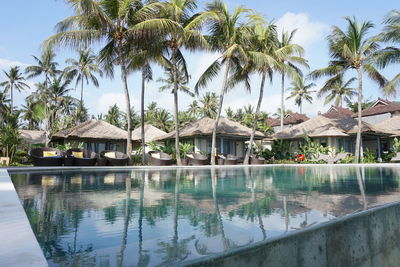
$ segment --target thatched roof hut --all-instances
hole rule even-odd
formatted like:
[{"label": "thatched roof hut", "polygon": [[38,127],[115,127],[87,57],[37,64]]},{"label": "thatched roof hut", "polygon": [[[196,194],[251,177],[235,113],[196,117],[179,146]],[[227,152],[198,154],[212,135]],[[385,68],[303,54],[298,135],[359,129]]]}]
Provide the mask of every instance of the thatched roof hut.
[{"label": "thatched roof hut", "polygon": [[[297,139],[301,138],[306,134],[310,136],[316,136],[322,133],[327,131],[331,128],[334,127],[338,130],[349,135],[357,133],[358,124],[357,120],[349,116],[346,117],[330,118],[324,116],[320,115],[300,124],[294,126],[286,129],[274,135],[275,138],[286,139]],[[377,135],[384,135],[389,136],[395,134],[395,132],[371,125],[367,123],[363,122],[362,133],[369,133]]]},{"label": "thatched roof hut", "polygon": [[21,137],[26,144],[44,144],[46,140],[46,136],[44,131],[36,130],[26,130],[20,129],[22,130],[19,130]]},{"label": "thatched roof hut", "polygon": [[394,116],[390,118],[385,120],[382,122],[376,125],[376,127],[379,127],[387,130],[399,132],[399,136],[400,134],[400,116]]},{"label": "thatched roof hut", "polygon": [[[189,124],[181,129],[179,134],[181,138],[185,137],[204,136],[211,136],[213,131],[215,120],[208,117],[204,117],[199,120]],[[219,123],[217,130],[217,135],[220,136],[232,137],[249,138],[251,134],[252,129],[249,128],[237,122],[228,119],[224,117],[221,117]],[[157,140],[173,139],[175,135],[175,130],[169,133],[160,137]],[[262,139],[266,137],[262,132],[256,131],[255,136],[256,139]]]},{"label": "thatched roof hut", "polygon": [[[145,142],[149,142],[157,140],[157,138],[167,134],[167,133],[154,126],[149,124],[145,124],[144,126],[145,136]],[[141,127],[137,127],[132,133],[132,140],[137,142],[141,141]]]},{"label": "thatched roof hut", "polygon": [[127,136],[127,131],[121,129],[102,120],[91,119],[76,126],[65,130],[60,131],[53,135],[53,139],[65,139],[69,138],[74,139],[91,139],[114,140],[126,140]]}]

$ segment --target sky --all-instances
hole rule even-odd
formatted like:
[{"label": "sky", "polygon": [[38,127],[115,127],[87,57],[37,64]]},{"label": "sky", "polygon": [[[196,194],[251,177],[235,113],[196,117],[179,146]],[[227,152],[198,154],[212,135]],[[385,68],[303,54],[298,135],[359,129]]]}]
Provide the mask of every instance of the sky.
[{"label": "sky", "polygon": [[[267,1],[247,0],[230,0],[225,2],[231,10],[240,5],[253,9],[265,16],[267,20],[276,22],[279,29],[291,30],[298,29],[294,40],[305,48],[305,56],[312,70],[326,66],[329,60],[326,38],[330,31],[332,25],[345,26],[344,16],[356,16],[358,20],[370,20],[375,24],[375,28],[370,34],[377,34],[382,28],[382,20],[389,11],[400,8],[397,1],[391,0],[370,1],[354,0],[349,1],[339,0],[334,1],[296,0]],[[32,55],[39,56],[42,42],[55,33],[54,28],[57,22],[73,14],[71,8],[62,0],[2,0],[1,7],[0,26],[0,70],[6,70],[13,66],[18,65],[24,68],[35,63]],[[100,88],[89,85],[85,85],[84,100],[90,114],[106,113],[110,105],[117,104],[121,109],[125,109],[125,103],[118,71],[114,79],[100,78]],[[241,86],[235,88],[226,95],[223,111],[229,106],[234,109],[250,104],[255,106],[257,102],[260,79],[257,75],[253,75],[251,81],[252,91],[248,92]],[[146,85],[146,104],[155,101],[162,107],[172,112],[173,104],[173,95],[169,92],[158,92],[161,84],[156,81],[163,75],[163,70],[154,65],[153,70],[153,80]],[[193,88],[197,80],[203,72],[219,55],[206,52],[191,53],[184,51],[191,77],[189,87]],[[271,114],[275,113],[280,104],[280,81],[279,77],[274,77],[272,84],[266,83],[262,110]],[[138,112],[140,105],[140,76],[137,72],[129,76],[128,84],[133,107]],[[310,116],[314,116],[327,110],[330,105],[324,105],[323,100],[314,95],[314,100],[312,104],[303,104],[303,112]],[[383,97],[377,85],[365,78],[364,87],[364,98],[369,99]],[[59,47],[56,51],[60,69],[64,68],[66,58],[77,58],[77,52]],[[35,84],[42,80],[38,78],[27,81],[31,88],[26,91],[15,93],[15,105],[21,105],[28,94],[36,89]],[[207,91],[219,92],[222,82],[222,74],[213,80],[207,87],[200,92],[200,97]],[[194,98],[184,95],[180,95],[180,109],[185,109]],[[381,71],[390,80],[399,69],[398,66]],[[293,99],[288,99],[285,107],[297,112],[299,108],[294,105]],[[316,86],[312,90],[318,90],[325,80],[315,80]],[[75,90],[71,94],[79,99],[80,90]],[[207,1],[199,1],[199,12]],[[0,71],[0,82],[5,79],[5,75]],[[349,77],[356,76],[352,72]],[[392,96],[391,100],[399,100]]]}]

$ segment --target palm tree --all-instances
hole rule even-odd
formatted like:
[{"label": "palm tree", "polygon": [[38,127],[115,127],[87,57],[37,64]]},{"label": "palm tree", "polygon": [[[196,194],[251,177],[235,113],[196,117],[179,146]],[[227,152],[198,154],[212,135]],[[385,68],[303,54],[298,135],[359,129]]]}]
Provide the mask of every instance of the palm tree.
[{"label": "palm tree", "polygon": [[187,111],[189,114],[197,118],[200,112],[200,108],[198,104],[198,101],[197,100],[193,100],[192,103],[190,103]]},{"label": "palm tree", "polygon": [[[216,145],[216,133],[220,118],[225,94],[228,88],[234,86],[228,78],[229,74],[237,73],[241,66],[240,64],[247,60],[245,49],[246,42],[250,37],[250,27],[263,19],[253,13],[250,17],[250,10],[243,7],[237,7],[231,14],[227,6],[219,0],[215,0],[207,5],[206,11],[199,15],[195,20],[206,20],[209,27],[210,34],[209,38],[211,44],[215,50],[223,54],[209,66],[199,79],[195,87],[196,92],[201,88],[206,86],[212,79],[216,77],[221,70],[222,66],[225,65],[222,85],[220,90],[218,108],[213,129],[212,140],[211,164],[215,165],[215,159],[217,154]],[[243,23],[243,16],[247,16],[247,20]],[[249,84],[246,84],[248,89]]]},{"label": "palm tree", "polygon": [[282,110],[281,108],[277,108],[277,111],[272,115],[277,118],[281,118],[282,114],[283,116],[284,117],[288,114],[293,113],[293,111],[289,109]]},{"label": "palm tree", "polygon": [[106,115],[105,116],[105,121],[111,124],[120,128],[122,128],[121,117],[122,116],[121,112],[119,108],[115,103],[114,105],[110,107]]},{"label": "palm tree", "polygon": [[14,98],[13,95],[14,89],[15,89],[20,92],[22,90],[28,89],[30,87],[24,82],[26,81],[21,72],[18,66],[14,66],[13,68],[12,66],[8,72],[4,71],[3,71],[6,76],[7,80],[1,83],[0,82],[0,86],[5,88],[4,91],[6,92],[10,91],[10,110],[12,114],[14,111],[13,102]]},{"label": "palm tree", "polygon": [[67,59],[66,63],[71,65],[66,67],[64,71],[66,72],[70,79],[76,79],[75,88],[80,83],[81,88],[80,97],[80,102],[81,108],[83,105],[83,92],[84,88],[83,87],[85,81],[88,86],[90,80],[94,86],[99,87],[99,83],[95,74],[99,74],[101,78],[103,74],[96,62],[97,60],[91,49],[83,49],[78,51],[79,55],[79,59],[78,60],[71,58]]},{"label": "palm tree", "polygon": [[60,72],[61,71],[57,70],[58,63],[54,61],[55,56],[56,56],[52,48],[49,47],[43,50],[40,58],[33,56],[34,59],[37,63],[37,65],[32,65],[25,68],[25,73],[28,74],[27,78],[30,79],[41,75],[44,74],[45,78],[44,83],[45,87],[47,87],[47,83],[50,82],[50,77],[60,73]]},{"label": "palm tree", "polygon": [[199,111],[202,117],[207,117],[215,119],[218,111],[218,99],[216,93],[212,92],[206,92],[203,96],[199,101],[201,104]]},{"label": "palm tree", "polygon": [[379,73],[377,69],[372,65],[375,61],[377,52],[379,51],[379,46],[375,37],[368,37],[368,33],[374,26],[372,22],[366,21],[359,23],[356,18],[345,17],[347,24],[347,29],[342,29],[337,26],[333,26],[330,35],[327,37],[331,59],[327,67],[314,71],[309,75],[315,79],[324,76],[333,77],[330,79],[336,79],[335,76],[342,75],[349,70],[356,70],[358,77],[358,125],[355,150],[355,162],[358,163],[360,158],[361,135],[362,123],[362,107],[363,73],[365,73],[382,88],[387,84],[387,79]]},{"label": "palm tree", "polygon": [[325,98],[324,104],[331,103],[329,102],[334,102],[334,105],[342,107],[344,102],[351,102],[351,98],[357,94],[356,89],[350,86],[356,79],[355,77],[348,79],[350,80],[345,81],[343,76],[337,76],[337,79],[329,79],[318,92],[318,97],[322,97],[323,95],[327,95]]},{"label": "palm tree", "polygon": [[60,22],[56,26],[58,33],[52,36],[45,42],[45,46],[62,45],[69,47],[80,49],[89,47],[99,42],[103,45],[99,53],[99,62],[108,77],[113,77],[114,71],[114,66],[119,65],[121,73],[121,81],[126,102],[127,132],[127,153],[130,157],[132,151],[131,136],[132,129],[131,124],[131,104],[127,81],[128,72],[127,67],[129,55],[133,46],[149,40],[154,36],[163,35],[172,31],[176,31],[180,26],[168,19],[156,18],[159,4],[158,2],[143,5],[141,1],[123,0],[106,0],[102,1],[90,0],[68,0],[67,2],[71,4],[75,14],[67,18]]},{"label": "palm tree", "polygon": [[291,78],[297,75],[303,75],[298,65],[303,66],[308,68],[307,60],[303,58],[304,49],[299,45],[293,43],[293,39],[297,30],[294,30],[290,32],[282,32],[281,36],[277,43],[278,48],[285,50],[292,51],[284,55],[282,55],[279,60],[281,64],[279,70],[278,70],[281,74],[281,93],[280,122],[281,130],[283,130],[283,124],[285,105],[284,106],[285,96],[285,78],[287,75]]},{"label": "palm tree", "polygon": [[1,124],[6,116],[9,112],[9,108],[8,104],[10,101],[10,99],[8,97],[6,92],[4,91],[0,91],[0,124]]},{"label": "palm tree", "polygon": [[[400,45],[400,10],[393,10],[385,17],[384,22],[385,26],[381,35],[380,36],[383,42],[387,42],[394,43]],[[400,46],[396,47],[390,46],[383,49],[377,59],[378,65],[382,68],[392,64],[400,63]],[[394,92],[394,91],[400,84],[400,72],[390,81],[387,84],[384,89],[384,91]]]},{"label": "palm tree", "polygon": [[153,123],[155,127],[159,128],[164,131],[167,132],[171,131],[172,125],[173,127],[172,115],[165,109],[159,108],[155,114],[154,113]]},{"label": "palm tree", "polygon": [[[252,131],[248,148],[245,156],[244,163],[246,166],[249,162],[250,153],[252,149],[255,132],[257,128],[264,91],[265,83],[267,76],[272,83],[272,76],[274,69],[280,68],[278,67],[279,61],[276,60],[278,56],[286,55],[288,48],[284,47],[277,51],[277,37],[276,26],[273,24],[268,24],[265,28],[263,24],[259,24],[254,27],[254,37],[249,48],[253,51],[248,51],[250,60],[247,67],[244,68],[249,72],[258,72],[261,76],[261,81],[258,101],[255,113],[253,106],[250,105],[246,108],[245,106],[244,110],[248,115],[245,116],[246,124],[251,127],[252,125]],[[290,48],[288,52],[292,52]]]},{"label": "palm tree", "polygon": [[182,27],[180,31],[175,31],[168,35],[165,40],[166,48],[168,48],[168,55],[170,56],[168,59],[167,70],[170,70],[173,83],[174,107],[175,135],[175,146],[177,165],[181,165],[181,159],[179,153],[179,130],[178,107],[178,91],[183,87],[178,84],[182,81],[187,82],[189,78],[185,60],[181,50],[182,48],[186,48],[192,50],[208,46],[204,37],[199,30],[199,28],[203,21],[199,20],[194,21],[198,14],[191,15],[197,7],[196,0],[169,0],[164,3],[164,7],[161,11],[162,17],[169,19]]},{"label": "palm tree", "polygon": [[291,83],[291,87],[287,88],[290,92],[290,95],[285,99],[289,99],[294,98],[295,103],[298,107],[299,105],[300,113],[301,115],[302,113],[302,105],[304,101],[306,101],[310,103],[312,103],[312,99],[311,93],[317,92],[313,90],[308,90],[311,88],[315,86],[315,84],[313,83],[305,84],[305,81],[302,76],[298,75]]},{"label": "palm tree", "polygon": [[[166,90],[170,90],[173,95],[175,86],[174,81],[174,75],[172,69],[168,69],[168,71],[164,72],[165,78],[161,78],[157,79],[157,82],[162,83],[164,84],[158,89],[162,92]],[[189,87],[187,85],[189,82],[189,77],[187,77],[182,69],[178,67],[178,73],[177,77],[178,81],[178,91],[180,91],[189,95],[194,98],[195,94],[191,92]]]}]

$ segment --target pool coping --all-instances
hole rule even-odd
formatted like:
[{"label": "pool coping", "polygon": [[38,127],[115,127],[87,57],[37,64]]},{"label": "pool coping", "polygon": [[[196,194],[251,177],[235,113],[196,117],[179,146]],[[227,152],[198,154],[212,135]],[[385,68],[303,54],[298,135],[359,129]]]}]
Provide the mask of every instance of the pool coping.
[{"label": "pool coping", "polygon": [[0,169],[0,235],[2,242],[0,242],[0,266],[15,266],[24,267],[33,266],[42,267],[49,266],[33,232],[24,209],[16,192],[15,188],[7,171],[3,169]]},{"label": "pool coping", "polygon": [[[0,168],[0,235],[2,239],[0,246],[0,266],[34,266],[43,267],[48,266],[47,262],[32,230],[24,209],[23,208],[9,174],[14,172],[35,171],[50,171],[59,170],[63,171],[74,170],[153,170],[178,169],[209,169],[213,168],[222,169],[240,168],[247,167],[317,167],[338,167],[342,166],[357,167],[400,167],[400,163],[388,163],[382,164],[378,163],[376,164],[272,164],[254,165],[192,166],[131,166],[115,167],[111,166],[75,167],[16,167]],[[183,266],[210,263],[216,259],[263,246],[268,243],[283,239],[290,238],[306,232],[317,230],[333,224],[340,223],[356,217],[376,212],[376,211],[397,205],[400,205],[400,201],[380,205],[366,210],[357,212],[303,229],[294,231],[281,236],[275,237],[255,243],[245,247],[237,248],[227,251],[177,264],[173,266]],[[2,214],[7,214],[7,216],[2,216]]]}]

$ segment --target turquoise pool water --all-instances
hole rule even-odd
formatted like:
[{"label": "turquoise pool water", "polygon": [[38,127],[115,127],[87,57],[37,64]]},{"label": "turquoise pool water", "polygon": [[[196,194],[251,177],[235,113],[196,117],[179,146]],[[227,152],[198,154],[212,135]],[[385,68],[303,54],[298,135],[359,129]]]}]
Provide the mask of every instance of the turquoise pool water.
[{"label": "turquoise pool water", "polygon": [[396,168],[325,166],[304,166],[203,169],[133,170],[115,171],[67,171],[11,172],[12,179],[38,241],[50,266],[161,266],[175,264],[182,264],[186,261],[243,246],[310,226],[378,205],[400,200],[400,169]]}]

